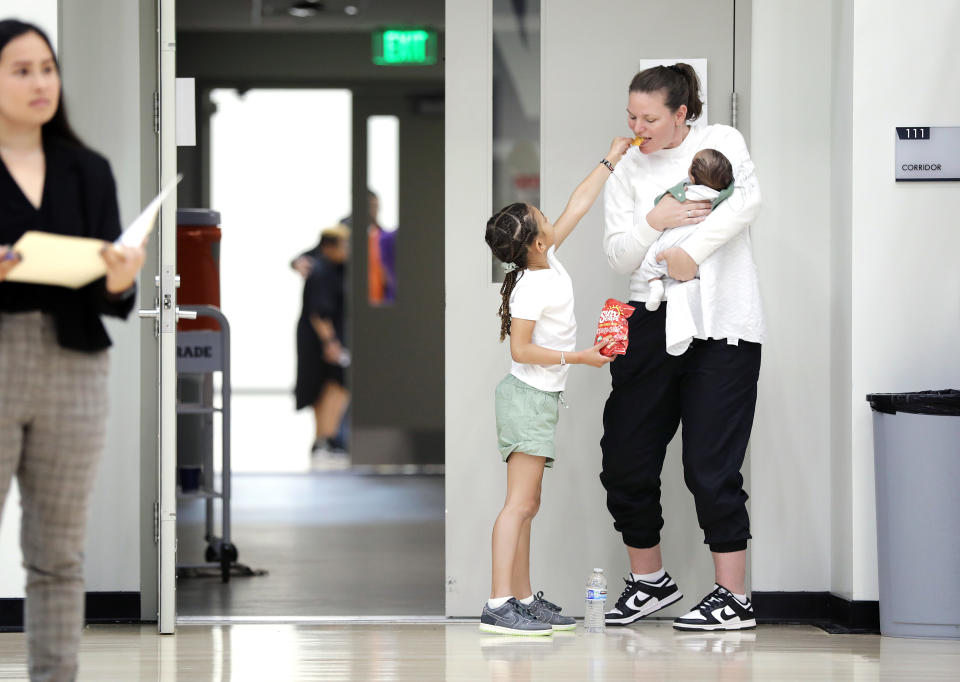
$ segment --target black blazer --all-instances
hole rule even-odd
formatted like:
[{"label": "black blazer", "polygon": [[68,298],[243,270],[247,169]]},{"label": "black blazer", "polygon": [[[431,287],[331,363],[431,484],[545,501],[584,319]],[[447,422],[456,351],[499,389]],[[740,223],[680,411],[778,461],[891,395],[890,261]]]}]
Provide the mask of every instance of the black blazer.
[{"label": "black blazer", "polygon": [[[43,141],[46,164],[46,173],[40,209],[33,206],[0,160],[0,244],[13,245],[28,229],[114,241],[121,233],[115,183],[108,161],[97,153],[56,138]],[[108,348],[111,343],[100,318],[101,313],[125,319],[134,305],[135,295],[119,297],[107,294],[104,277],[76,290],[61,287],[0,281],[0,312],[23,312],[39,310],[51,314],[55,321],[59,345],[68,349],[93,352]]]}]

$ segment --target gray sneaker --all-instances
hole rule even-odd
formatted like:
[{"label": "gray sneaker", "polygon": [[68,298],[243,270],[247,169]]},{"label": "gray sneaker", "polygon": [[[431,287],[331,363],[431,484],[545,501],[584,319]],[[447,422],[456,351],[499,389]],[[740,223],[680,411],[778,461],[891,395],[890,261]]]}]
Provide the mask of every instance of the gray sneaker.
[{"label": "gray sneaker", "polygon": [[553,630],[558,630],[563,631],[576,629],[576,620],[572,617],[560,615],[562,608],[543,598],[543,591],[537,592],[533,602],[526,606],[540,622],[551,625]]},{"label": "gray sneaker", "polygon": [[535,617],[527,607],[513,597],[500,607],[492,609],[486,604],[482,612],[479,629],[484,632],[491,633],[530,636],[552,635],[553,629],[549,624],[542,622]]}]

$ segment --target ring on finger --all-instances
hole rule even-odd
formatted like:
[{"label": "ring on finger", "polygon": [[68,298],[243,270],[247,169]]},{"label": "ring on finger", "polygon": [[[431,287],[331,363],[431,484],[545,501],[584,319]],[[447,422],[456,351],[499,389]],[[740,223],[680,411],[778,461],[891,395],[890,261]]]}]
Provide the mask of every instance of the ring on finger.
[{"label": "ring on finger", "polygon": [[687,213],[687,217],[690,218],[691,216],[691,210],[688,210]]}]

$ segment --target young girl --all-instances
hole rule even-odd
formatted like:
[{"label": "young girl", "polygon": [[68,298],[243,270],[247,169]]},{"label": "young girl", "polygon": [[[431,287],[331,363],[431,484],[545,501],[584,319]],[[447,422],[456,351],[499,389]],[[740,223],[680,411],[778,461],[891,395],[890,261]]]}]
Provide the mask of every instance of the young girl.
[{"label": "young girl", "polygon": [[575,351],[576,327],[572,281],[555,253],[593,203],[610,174],[631,143],[630,138],[615,138],[606,157],[576,189],[563,212],[554,225],[535,207],[522,203],[511,204],[487,221],[486,241],[507,272],[502,289],[500,341],[509,335],[513,369],[496,387],[496,412],[499,449],[508,469],[507,498],[494,526],[492,542],[492,593],[482,612],[480,629],[485,632],[526,635],[545,635],[575,628],[575,619],[560,615],[560,608],[544,599],[542,591],[533,596],[529,574],[530,525],[538,509],[544,467],[552,467],[554,456],[554,432],[569,364],[586,364],[600,368],[613,360],[600,353],[607,339],[586,350]]}]

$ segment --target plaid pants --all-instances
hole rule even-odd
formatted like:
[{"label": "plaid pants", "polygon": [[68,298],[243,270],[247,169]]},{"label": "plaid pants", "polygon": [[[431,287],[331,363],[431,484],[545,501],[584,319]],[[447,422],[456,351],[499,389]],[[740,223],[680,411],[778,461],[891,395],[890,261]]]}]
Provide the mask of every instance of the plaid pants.
[{"label": "plaid pants", "polygon": [[15,473],[19,483],[22,511],[21,546],[27,575],[25,613],[30,679],[34,682],[74,681],[84,612],[83,557],[88,502],[104,440],[107,405],[106,397],[108,364],[107,352],[85,353],[63,349],[57,343],[52,318],[38,312],[0,314],[0,511]]}]

